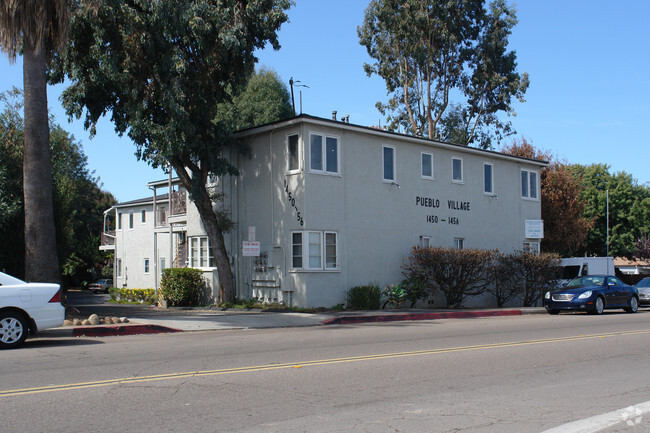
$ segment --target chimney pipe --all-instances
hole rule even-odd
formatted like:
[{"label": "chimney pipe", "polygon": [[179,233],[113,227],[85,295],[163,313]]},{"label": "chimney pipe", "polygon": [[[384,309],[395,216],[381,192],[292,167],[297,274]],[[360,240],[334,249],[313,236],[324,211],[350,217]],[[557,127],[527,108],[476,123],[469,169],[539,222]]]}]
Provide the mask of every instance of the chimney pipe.
[{"label": "chimney pipe", "polygon": [[337,116],[337,112],[338,111],[334,110],[332,112],[332,120],[337,120],[336,117]]}]

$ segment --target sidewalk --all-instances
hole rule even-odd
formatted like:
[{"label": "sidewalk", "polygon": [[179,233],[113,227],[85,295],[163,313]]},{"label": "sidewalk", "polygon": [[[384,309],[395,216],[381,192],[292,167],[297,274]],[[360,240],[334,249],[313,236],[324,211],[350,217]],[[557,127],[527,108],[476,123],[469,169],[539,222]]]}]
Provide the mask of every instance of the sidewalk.
[{"label": "sidewalk", "polygon": [[77,316],[86,318],[94,313],[101,317],[127,317],[129,322],[125,324],[86,326],[70,326],[41,331],[40,336],[81,336],[92,337],[192,331],[250,329],[334,325],[351,325],[365,323],[490,317],[501,316],[513,316],[546,313],[543,307],[523,308],[449,310],[410,309],[308,313],[278,312],[267,312],[259,310],[232,310],[171,308],[165,309],[146,305],[127,305],[104,303],[79,303],[73,307]]}]

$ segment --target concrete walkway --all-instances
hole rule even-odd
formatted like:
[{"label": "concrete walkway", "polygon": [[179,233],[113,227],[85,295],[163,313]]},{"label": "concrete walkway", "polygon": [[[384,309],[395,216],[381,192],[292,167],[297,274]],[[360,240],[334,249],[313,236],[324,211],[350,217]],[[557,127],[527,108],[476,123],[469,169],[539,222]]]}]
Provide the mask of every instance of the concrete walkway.
[{"label": "concrete walkway", "polygon": [[43,336],[111,336],[171,332],[240,329],[249,329],[356,324],[401,321],[430,320],[508,316],[546,313],[542,307],[526,308],[439,310],[402,309],[392,310],[329,312],[311,313],[271,312],[256,310],[235,310],[171,308],[165,309],[147,305],[126,305],[95,302],[81,301],[67,308],[76,317],[89,317],[92,313],[102,317],[128,317],[128,323],[122,324],[87,326],[66,326],[43,331],[39,334]]}]

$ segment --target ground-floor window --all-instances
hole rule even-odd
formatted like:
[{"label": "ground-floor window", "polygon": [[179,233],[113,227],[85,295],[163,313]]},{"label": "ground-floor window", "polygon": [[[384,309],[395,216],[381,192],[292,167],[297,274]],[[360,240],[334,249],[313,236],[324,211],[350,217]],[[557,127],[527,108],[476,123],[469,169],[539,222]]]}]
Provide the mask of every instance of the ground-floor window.
[{"label": "ground-floor window", "polygon": [[122,259],[117,259],[116,262],[116,267],[117,269],[116,274],[117,278],[121,278],[122,276]]},{"label": "ground-floor window", "polygon": [[200,237],[190,237],[189,242],[190,246],[189,251],[189,266],[193,268],[211,268],[215,267],[214,260],[207,236],[202,236]]},{"label": "ground-floor window", "polygon": [[150,268],[150,261],[147,257],[146,259],[145,257],[143,265],[144,267],[144,272],[145,274],[149,274]]},{"label": "ground-floor window", "polygon": [[464,238],[454,238],[454,248],[459,249],[464,249]]},{"label": "ground-floor window", "polygon": [[431,237],[429,236],[420,236],[420,240],[419,245],[421,248],[430,248],[431,246]]},{"label": "ground-floor window", "polygon": [[339,268],[337,245],[338,244],[337,233],[330,231],[298,231],[292,233],[292,269],[317,270],[335,270]]},{"label": "ground-floor window", "polygon": [[522,247],[523,252],[531,253],[535,254],[539,254],[540,250],[540,243],[538,242],[523,242],[523,249]]}]

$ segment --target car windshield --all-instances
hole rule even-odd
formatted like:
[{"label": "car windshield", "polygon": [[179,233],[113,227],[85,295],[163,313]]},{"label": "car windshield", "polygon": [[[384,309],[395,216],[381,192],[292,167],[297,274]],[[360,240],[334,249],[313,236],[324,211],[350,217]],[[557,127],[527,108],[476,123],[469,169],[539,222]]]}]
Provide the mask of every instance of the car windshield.
[{"label": "car windshield", "polygon": [[636,287],[641,287],[650,288],[650,277],[645,277],[647,278],[644,278],[637,283]]},{"label": "car windshield", "polygon": [[595,276],[587,276],[583,277],[575,278],[567,283],[566,287],[571,287],[592,286],[603,286],[605,281],[605,277]]}]

